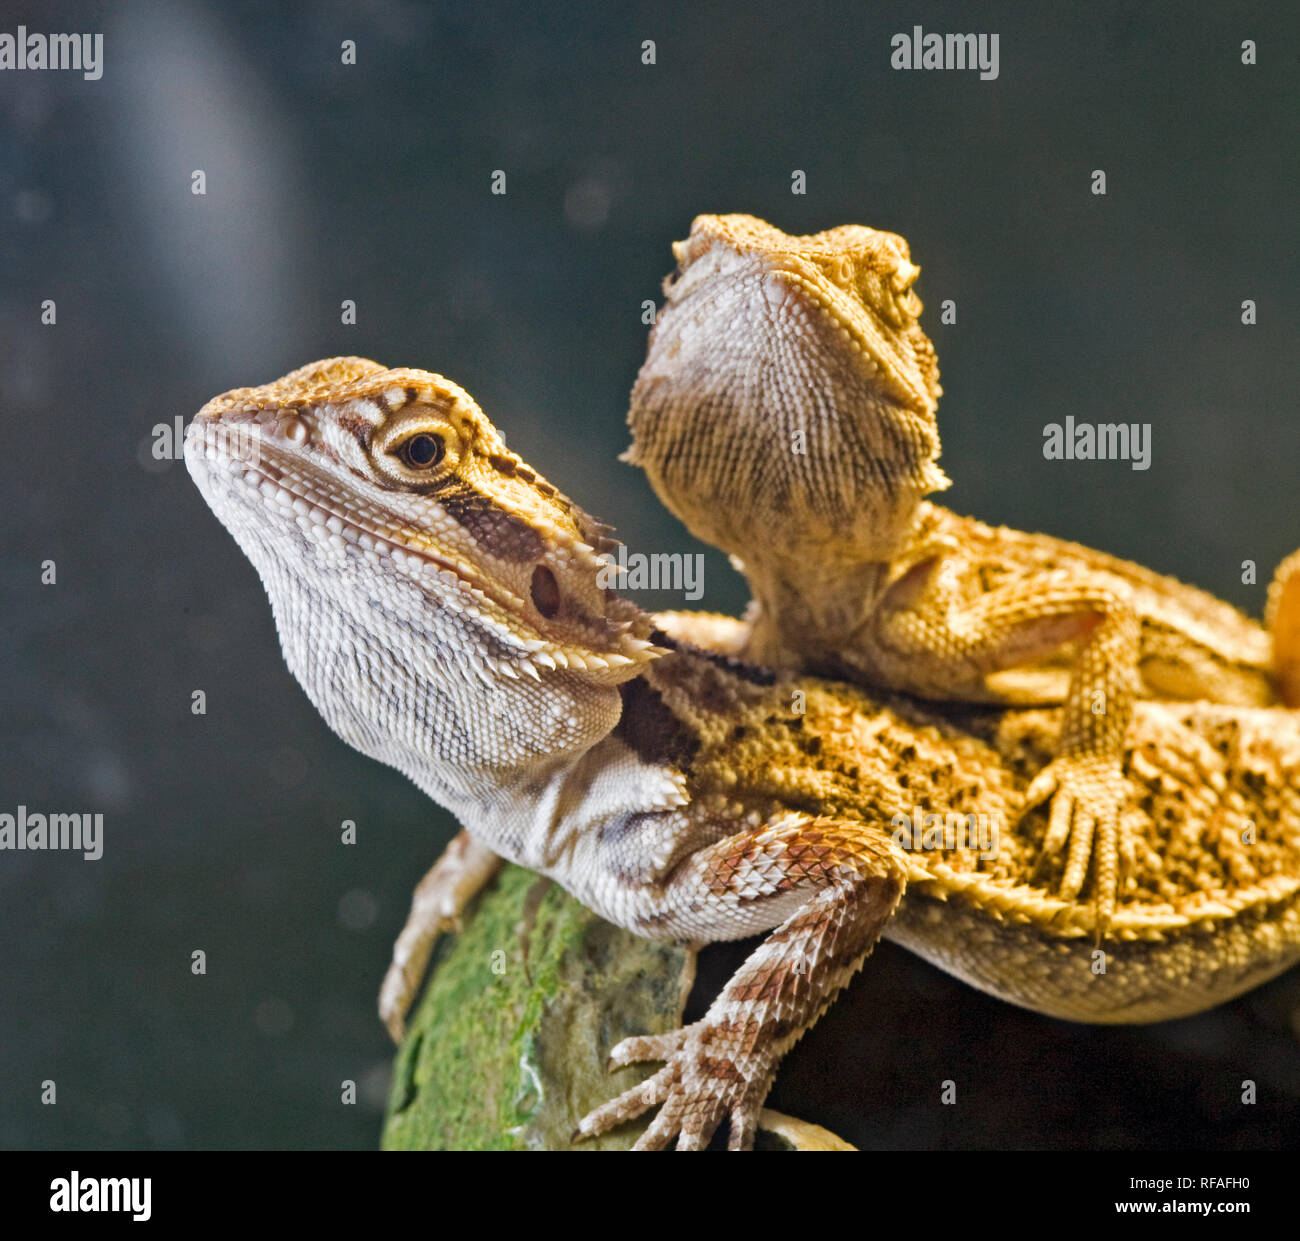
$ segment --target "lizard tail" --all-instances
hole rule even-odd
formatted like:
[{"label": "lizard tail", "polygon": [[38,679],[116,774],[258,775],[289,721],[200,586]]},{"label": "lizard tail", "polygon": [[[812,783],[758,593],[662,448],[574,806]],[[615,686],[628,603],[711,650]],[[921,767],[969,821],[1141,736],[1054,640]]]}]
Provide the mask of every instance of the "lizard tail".
[{"label": "lizard tail", "polygon": [[1287,707],[1300,708],[1300,550],[1288,557],[1279,565],[1269,589],[1265,620],[1273,638],[1274,664],[1281,700]]}]

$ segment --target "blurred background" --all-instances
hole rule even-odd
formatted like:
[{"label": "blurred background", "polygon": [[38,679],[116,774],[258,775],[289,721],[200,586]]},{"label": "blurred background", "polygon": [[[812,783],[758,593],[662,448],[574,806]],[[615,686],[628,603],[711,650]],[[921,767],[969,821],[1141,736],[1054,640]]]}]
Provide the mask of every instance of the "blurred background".
[{"label": "blurred background", "polygon": [[[0,4],[0,31],[103,32],[103,73],[0,71],[0,403],[3,539],[0,543],[0,808],[104,813],[104,858],[0,852],[0,1146],[53,1148],[374,1147],[392,1052],[374,1012],[375,995],[412,890],[455,825],[404,780],[335,740],[285,669],[257,575],[203,504],[179,462],[153,458],[154,433],[216,394],[339,352],[443,372],[469,390],[524,457],[642,550],[706,552],[705,609],[739,610],[746,593],[722,557],[692,542],[617,454],[626,446],[625,401],[646,346],[642,316],[696,212],[750,211],[794,233],[855,221],[900,232],[910,242],[946,392],[939,412],[953,509],[1078,540],[1204,585],[1258,616],[1273,565],[1300,542],[1296,389],[1296,23],[1290,6],[923,4],[469,6],[378,1],[280,4]],[[867,1147],[1258,1147],[1293,1143],[1300,1128],[1300,987],[1293,975],[1203,1017],[1148,1028],[1094,1029],[1047,1020],[992,1001],[888,945],[788,1062],[771,1101]],[[1152,466],[1043,460],[1043,426],[1066,418],[1152,424]],[[1000,74],[891,71],[890,36],[913,28],[999,33]],[[961,1083],[960,1107],[937,1107],[938,1080]],[[340,1106],[341,1080],[359,1082],[358,1105]],[[938,323],[942,300],[956,300],[957,324]],[[1259,1103],[1240,1105],[1245,1078],[1258,1082]],[[1241,64],[1242,40],[1256,40],[1258,65]],[[1092,170],[1106,170],[1108,194],[1090,193]],[[1242,300],[1257,302],[1258,324],[1241,325]],[[207,976],[190,974],[193,950],[207,952]],[[57,1082],[57,1106],[41,1106],[44,1080]]]}]

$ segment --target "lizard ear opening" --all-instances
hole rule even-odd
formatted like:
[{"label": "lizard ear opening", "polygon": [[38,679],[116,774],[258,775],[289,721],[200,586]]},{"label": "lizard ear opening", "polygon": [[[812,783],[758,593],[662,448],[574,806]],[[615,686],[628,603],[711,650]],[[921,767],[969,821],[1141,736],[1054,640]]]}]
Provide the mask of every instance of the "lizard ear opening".
[{"label": "lizard ear opening", "polygon": [[530,596],[534,605],[542,616],[547,619],[553,619],[559,611],[561,600],[560,588],[553,572],[544,565],[537,565],[533,571],[530,586]]}]

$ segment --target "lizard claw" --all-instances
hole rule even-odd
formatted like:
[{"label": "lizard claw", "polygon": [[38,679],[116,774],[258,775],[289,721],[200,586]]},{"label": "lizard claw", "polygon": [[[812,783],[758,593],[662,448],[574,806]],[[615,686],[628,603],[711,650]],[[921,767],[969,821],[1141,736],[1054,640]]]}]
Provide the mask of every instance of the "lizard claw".
[{"label": "lizard claw", "polygon": [[406,1031],[405,1019],[422,981],[434,942],[439,934],[460,929],[460,916],[419,917],[414,910],[394,948],[394,955],[381,985],[378,1008],[380,1016],[394,1043],[400,1046],[404,1040]]},{"label": "lizard claw", "polygon": [[730,1120],[729,1149],[738,1150],[752,1146],[759,1113],[775,1067],[768,1056],[728,1054],[726,1030],[706,1017],[702,1021],[667,1034],[626,1038],[614,1048],[609,1061],[615,1067],[654,1058],[666,1061],[663,1068],[643,1082],[590,1112],[580,1123],[575,1137],[593,1136],[640,1115],[659,1104],[659,1112],[635,1144],[635,1150],[660,1150],[675,1142],[676,1150],[703,1150],[722,1121]]},{"label": "lizard claw", "polygon": [[1074,900],[1082,889],[1091,862],[1093,866],[1098,934],[1103,933],[1114,911],[1117,892],[1119,853],[1119,811],[1124,798],[1124,780],[1119,761],[1088,756],[1062,755],[1039,772],[1026,791],[1025,810],[1052,798],[1048,830],[1039,860],[1039,867],[1068,843],[1066,863],[1059,894],[1066,900]]}]

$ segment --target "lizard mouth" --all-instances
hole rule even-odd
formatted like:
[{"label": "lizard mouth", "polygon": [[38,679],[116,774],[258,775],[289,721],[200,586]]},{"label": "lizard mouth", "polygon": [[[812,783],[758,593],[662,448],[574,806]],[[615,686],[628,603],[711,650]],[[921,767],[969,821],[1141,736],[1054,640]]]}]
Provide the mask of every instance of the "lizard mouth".
[{"label": "lizard mouth", "polygon": [[[389,559],[402,568],[433,570],[444,584],[454,587],[465,596],[465,606],[482,612],[485,602],[532,627],[523,599],[489,580],[468,561],[433,549],[427,540],[400,515],[358,496],[349,517],[340,513],[337,497],[316,481],[302,463],[268,445],[267,435],[253,436],[252,452],[210,435],[206,425],[193,422],[194,435],[187,442],[187,460],[192,454],[205,460],[213,474],[225,474],[232,490],[244,489],[245,497],[259,496],[262,511],[273,511],[280,521],[294,523],[311,542],[345,556],[350,545],[365,555]],[[546,644],[539,638],[534,641],[539,649]],[[529,648],[534,643],[516,638]]]}]

